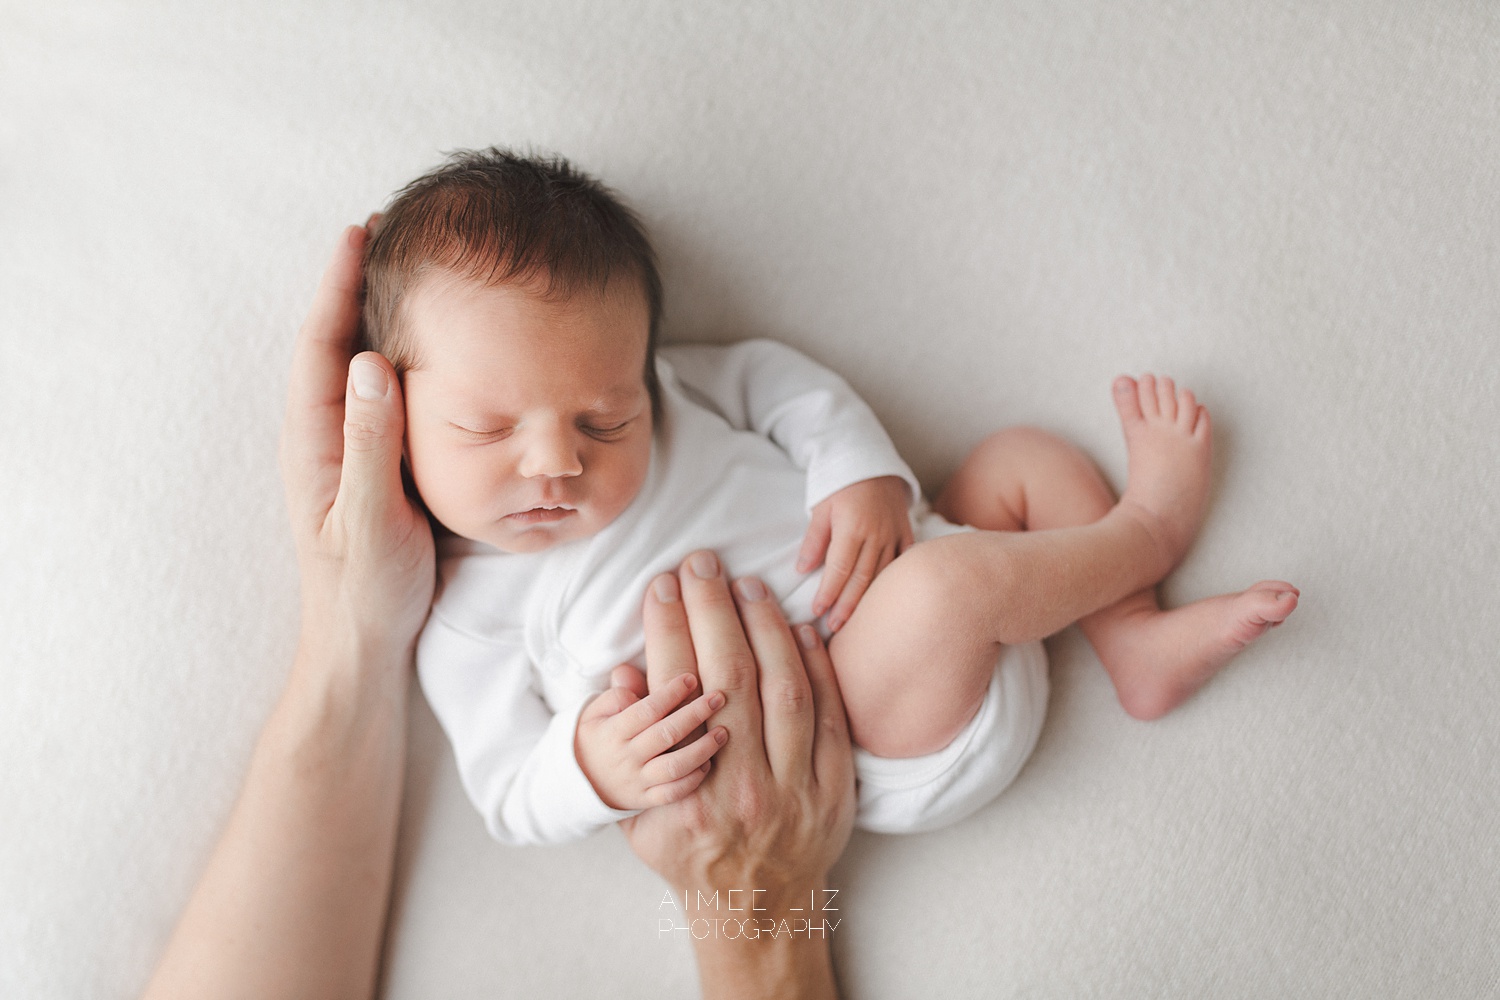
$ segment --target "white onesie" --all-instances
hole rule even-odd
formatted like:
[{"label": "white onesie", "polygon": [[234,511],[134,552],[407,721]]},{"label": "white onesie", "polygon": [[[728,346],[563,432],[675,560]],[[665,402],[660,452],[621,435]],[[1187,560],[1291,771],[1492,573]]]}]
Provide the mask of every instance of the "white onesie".
[{"label": "white onesie", "polygon": [[[814,505],[846,486],[878,476],[899,475],[910,486],[917,540],[963,530],[926,511],[917,481],[869,409],[838,376],[776,341],[752,340],[730,346],[682,345],[661,348],[657,362],[662,405],[647,478],[639,494],[615,521],[594,536],[519,555],[451,535],[439,542],[439,591],[417,649],[418,674],[425,694],[452,743],[464,786],[495,839],[515,845],[573,840],[629,815],[603,803],[580,768],[573,751],[577,719],[588,699],[605,688],[614,665],[644,660],[641,606],[648,582],[698,549],[714,549],[730,577],[760,576],[792,622],[809,620],[820,573],[798,574],[793,566]],[[1019,772],[1039,733],[1048,691],[1040,643],[1005,648],[980,713],[947,748],[919,758],[885,760],[856,749],[860,826],[883,833],[928,829],[960,819],[994,797]]]}]

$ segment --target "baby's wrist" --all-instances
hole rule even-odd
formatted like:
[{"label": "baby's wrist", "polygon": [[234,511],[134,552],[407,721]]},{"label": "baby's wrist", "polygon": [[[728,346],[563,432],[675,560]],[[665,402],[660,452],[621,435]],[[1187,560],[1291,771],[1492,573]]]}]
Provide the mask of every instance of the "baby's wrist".
[{"label": "baby's wrist", "polygon": [[[620,783],[609,769],[598,767],[595,763],[602,756],[591,747],[581,723],[574,736],[574,754],[580,771],[601,803],[608,808],[615,811],[632,810],[640,807],[629,802],[628,789],[620,787]],[[608,756],[608,748],[599,748],[606,760]]]}]

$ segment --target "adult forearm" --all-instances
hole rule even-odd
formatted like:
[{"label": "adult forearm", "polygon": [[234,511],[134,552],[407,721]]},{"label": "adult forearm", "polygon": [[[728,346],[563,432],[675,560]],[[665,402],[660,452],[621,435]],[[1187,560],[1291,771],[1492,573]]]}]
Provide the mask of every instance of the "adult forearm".
[{"label": "adult forearm", "polygon": [[409,651],[368,651],[339,636],[306,635],[287,685],[258,741],[240,797],[145,996],[150,1000],[172,997],[372,997],[391,882],[404,769]]}]

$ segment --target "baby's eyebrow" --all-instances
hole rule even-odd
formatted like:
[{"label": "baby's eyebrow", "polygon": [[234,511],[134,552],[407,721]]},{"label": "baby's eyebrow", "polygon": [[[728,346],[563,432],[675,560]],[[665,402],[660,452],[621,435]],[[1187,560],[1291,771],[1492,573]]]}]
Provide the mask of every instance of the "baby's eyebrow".
[{"label": "baby's eyebrow", "polygon": [[597,397],[583,412],[589,414],[611,413],[628,408],[636,404],[641,393],[633,388],[622,388],[604,393]]}]

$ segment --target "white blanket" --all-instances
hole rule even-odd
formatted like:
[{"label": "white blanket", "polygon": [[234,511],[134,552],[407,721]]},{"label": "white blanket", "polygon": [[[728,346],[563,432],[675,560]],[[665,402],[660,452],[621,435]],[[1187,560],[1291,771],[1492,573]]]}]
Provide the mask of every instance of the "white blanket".
[{"label": "white blanket", "polygon": [[[296,632],[296,580],[275,457],[290,342],[336,234],[450,148],[497,143],[561,151],[615,186],[645,217],[663,255],[671,338],[780,337],[847,375],[931,490],[990,428],[1029,421],[1085,445],[1118,484],[1125,466],[1107,388],[1115,372],[1168,371],[1212,406],[1218,435],[1214,506],[1200,542],[1164,591],[1174,603],[1280,576],[1302,587],[1302,608],[1182,709],[1156,724],[1131,722],[1076,631],[1052,641],[1054,701],[1038,752],[1007,795],[956,829],[904,839],[857,835],[839,870],[838,971],[850,997],[983,996],[1477,996],[1496,989],[1500,886],[1497,700],[1500,420],[1500,15],[1484,1],[1333,0],[1320,4],[772,0],[727,4],[392,0],[378,5],[0,0],[0,904],[0,997],[128,997],[142,986],[225,818],[257,732],[285,676]],[[385,988],[388,997],[693,996],[697,987],[687,940],[658,933],[663,887],[612,830],[571,848],[512,850],[491,843],[459,791],[445,742],[419,705]]]}]

